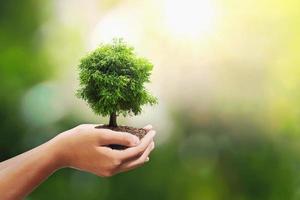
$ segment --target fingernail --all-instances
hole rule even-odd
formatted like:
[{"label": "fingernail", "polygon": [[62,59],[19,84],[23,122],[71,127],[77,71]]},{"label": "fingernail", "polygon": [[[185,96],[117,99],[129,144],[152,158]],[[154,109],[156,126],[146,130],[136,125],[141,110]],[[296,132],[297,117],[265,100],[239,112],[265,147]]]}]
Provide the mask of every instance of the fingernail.
[{"label": "fingernail", "polygon": [[153,138],[156,134],[156,131],[153,130],[152,132]]},{"label": "fingernail", "polygon": [[148,162],[150,160],[148,156],[145,161],[146,162]]},{"label": "fingernail", "polygon": [[148,130],[146,129],[152,129],[152,125],[149,124],[145,126],[144,129]]},{"label": "fingernail", "polygon": [[153,150],[155,146],[154,141],[151,146],[151,150]]}]

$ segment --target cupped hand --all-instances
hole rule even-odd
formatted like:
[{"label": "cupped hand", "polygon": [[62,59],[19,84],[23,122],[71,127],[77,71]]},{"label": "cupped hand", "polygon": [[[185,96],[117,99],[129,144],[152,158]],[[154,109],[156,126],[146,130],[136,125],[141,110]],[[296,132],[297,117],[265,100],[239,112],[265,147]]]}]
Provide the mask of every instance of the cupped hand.
[{"label": "cupped hand", "polygon": [[[144,138],[140,140],[135,136],[129,133],[123,132],[118,132],[107,129],[95,128],[99,125],[91,124],[84,124],[62,133],[53,139],[53,143],[60,156],[60,165],[63,167],[70,167],[85,171],[104,177],[108,177],[120,172],[127,171],[139,167],[149,160],[149,155],[154,148],[154,143],[153,139],[155,135],[155,131],[153,130],[151,125],[146,126],[145,128],[148,132]],[[115,150],[107,146],[111,144],[117,144],[129,147],[124,150]]]}]

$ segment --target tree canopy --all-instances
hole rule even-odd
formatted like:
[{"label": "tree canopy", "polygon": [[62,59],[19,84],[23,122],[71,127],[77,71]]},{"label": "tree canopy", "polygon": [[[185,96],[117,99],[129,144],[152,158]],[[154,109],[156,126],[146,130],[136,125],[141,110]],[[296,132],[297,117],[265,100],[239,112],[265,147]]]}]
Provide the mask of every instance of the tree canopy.
[{"label": "tree canopy", "polygon": [[121,114],[125,116],[129,114],[133,114],[136,115],[140,113],[143,105],[148,104],[152,105],[157,103],[157,99],[148,92],[143,83],[149,82],[153,64],[143,57],[139,57],[134,53],[134,48],[130,46],[121,39],[114,39],[111,44],[102,44],[96,49],[83,58],[81,60],[79,68],[80,87],[77,92],[77,96],[85,100],[96,114],[106,116],[114,114],[117,115]]}]

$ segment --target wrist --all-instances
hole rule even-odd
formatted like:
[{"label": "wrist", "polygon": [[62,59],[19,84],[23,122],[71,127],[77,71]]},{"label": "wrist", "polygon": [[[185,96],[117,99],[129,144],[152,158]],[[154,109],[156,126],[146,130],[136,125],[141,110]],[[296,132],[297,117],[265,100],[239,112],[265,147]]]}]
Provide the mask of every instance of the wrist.
[{"label": "wrist", "polygon": [[47,147],[48,154],[51,161],[51,164],[55,170],[56,170],[67,167],[67,156],[65,150],[64,150],[65,148],[62,140],[64,140],[58,136],[48,142]]},{"label": "wrist", "polygon": [[78,129],[74,128],[59,134],[51,140],[49,141],[51,148],[51,154],[54,156],[55,164],[59,170],[59,168],[71,167],[69,166],[71,166],[74,148],[73,147],[74,145],[72,141],[72,135],[76,134],[78,131]]}]

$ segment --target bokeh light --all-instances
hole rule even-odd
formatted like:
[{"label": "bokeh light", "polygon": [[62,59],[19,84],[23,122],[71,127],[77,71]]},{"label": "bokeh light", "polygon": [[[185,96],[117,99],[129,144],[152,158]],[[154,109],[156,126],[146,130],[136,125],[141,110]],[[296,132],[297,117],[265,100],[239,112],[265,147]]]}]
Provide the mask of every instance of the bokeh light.
[{"label": "bokeh light", "polygon": [[170,35],[174,35],[179,38],[186,39],[190,37],[195,39],[207,34],[211,33],[214,29],[216,24],[217,11],[214,4],[214,0],[189,0],[185,1],[177,0],[165,0],[164,10],[163,14],[165,18],[165,25],[169,31]]},{"label": "bokeh light", "polygon": [[66,111],[67,106],[64,103],[64,99],[62,95],[58,93],[59,89],[58,86],[52,83],[42,83],[37,85],[32,88],[24,95],[22,104],[22,108],[24,119],[32,126],[46,126],[56,122],[62,118]]}]

